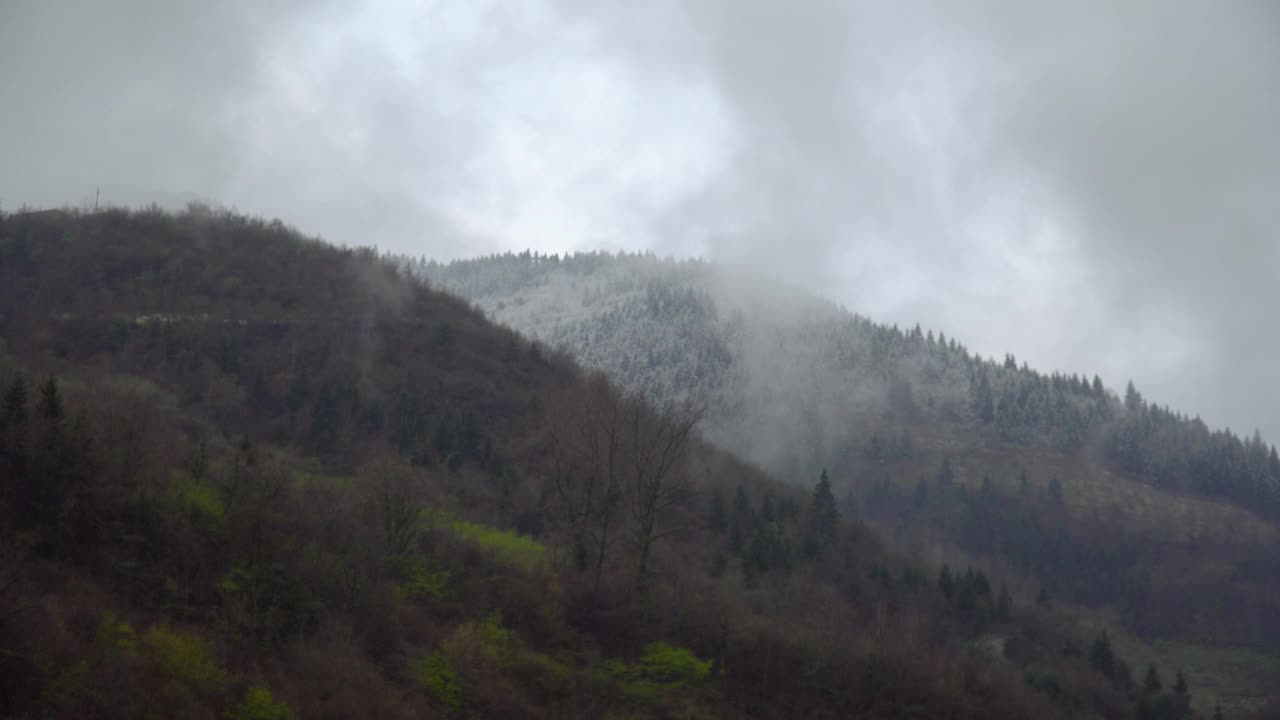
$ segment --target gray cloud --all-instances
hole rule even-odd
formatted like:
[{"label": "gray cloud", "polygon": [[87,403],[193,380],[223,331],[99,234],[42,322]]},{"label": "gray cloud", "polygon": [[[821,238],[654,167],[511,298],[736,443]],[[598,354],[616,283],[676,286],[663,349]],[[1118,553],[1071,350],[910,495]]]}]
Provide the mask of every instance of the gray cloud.
[{"label": "gray cloud", "polygon": [[[1280,146],[1271,139],[1280,122],[1280,24],[1272,6],[1257,4],[1077,3],[1056,8],[1037,3],[765,3],[699,2],[669,16],[693,27],[701,53],[681,52],[709,72],[745,135],[733,164],[711,187],[670,210],[657,226],[675,250],[700,242],[712,255],[745,259],[810,282],[855,309],[904,323],[920,320],[959,336],[984,353],[1014,352],[1043,368],[1096,371],[1117,386],[1132,376],[1155,400],[1247,430],[1259,425],[1280,436],[1280,389],[1271,366],[1279,348],[1270,327],[1280,296],[1274,277],[1280,266]],[[663,33],[661,23],[632,23],[618,10],[593,15],[607,34]],[[651,62],[656,39],[646,38],[617,44],[638,62]]]},{"label": "gray cloud", "polygon": [[546,250],[625,246],[748,262],[819,291],[875,319],[940,328],[986,354],[1014,352],[1040,368],[1099,372],[1114,386],[1132,376],[1150,398],[1280,439],[1280,385],[1271,366],[1280,344],[1270,330],[1280,264],[1280,146],[1271,138],[1280,121],[1280,16],[1268,3],[956,3],[743,2],[731,1],[458,3],[205,2],[17,0],[0,4],[0,203],[79,204],[100,185],[108,202],[173,204],[197,197],[279,217],[336,241],[448,258],[529,246]]}]

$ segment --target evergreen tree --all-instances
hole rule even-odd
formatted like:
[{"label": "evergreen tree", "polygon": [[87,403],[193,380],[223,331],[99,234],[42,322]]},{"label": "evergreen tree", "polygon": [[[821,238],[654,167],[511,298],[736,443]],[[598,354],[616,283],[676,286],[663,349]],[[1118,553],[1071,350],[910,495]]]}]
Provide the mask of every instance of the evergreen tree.
[{"label": "evergreen tree", "polygon": [[852,518],[858,516],[858,501],[852,485],[848,488],[844,502],[845,514]]},{"label": "evergreen tree", "polygon": [[1142,409],[1143,405],[1143,400],[1140,394],[1136,389],[1134,384],[1131,379],[1127,384],[1124,401],[1126,409],[1131,412],[1136,412]]},{"label": "evergreen tree", "polygon": [[41,418],[48,427],[60,423],[64,413],[63,402],[56,377],[50,376],[42,386],[39,410]]},{"label": "evergreen tree", "polygon": [[1049,496],[1050,500],[1054,506],[1059,507],[1063,506],[1064,502],[1063,489],[1060,481],[1055,475],[1050,481],[1048,488]]},{"label": "evergreen tree", "polygon": [[924,477],[920,477],[915,488],[912,501],[913,505],[916,509],[922,509],[928,504],[928,487]]},{"label": "evergreen tree", "polygon": [[938,585],[941,592],[947,599],[951,599],[954,593],[955,587],[955,583],[949,565],[944,563],[941,568],[939,574]]},{"label": "evergreen tree", "polygon": [[1109,678],[1113,678],[1116,673],[1116,660],[1107,631],[1103,631],[1095,640],[1092,646],[1089,657],[1091,666],[1097,671]]},{"label": "evergreen tree", "polygon": [[954,473],[949,458],[944,457],[937,476],[937,484],[943,488],[950,487],[954,481]]},{"label": "evergreen tree", "polygon": [[1011,619],[1012,605],[1012,599],[1007,587],[1002,584],[999,594],[996,601],[995,610],[996,619],[1000,622],[1007,622]]},{"label": "evergreen tree", "polygon": [[971,383],[971,407],[976,417],[984,424],[991,424],[995,418],[995,410],[992,390],[989,379],[985,371],[981,371],[975,382]]},{"label": "evergreen tree", "polygon": [[718,487],[713,493],[711,498],[708,516],[708,527],[714,533],[718,535],[724,532],[728,526],[728,517],[725,500],[723,494]]},{"label": "evergreen tree", "polygon": [[1190,713],[1190,699],[1189,688],[1181,669],[1176,674],[1176,680],[1173,689],[1175,703],[1180,714],[1184,716]]},{"label": "evergreen tree", "polygon": [[809,520],[813,549],[815,556],[819,556],[834,542],[839,516],[839,512],[831,488],[828,472],[824,469],[814,490]]},{"label": "evergreen tree", "polygon": [[1115,682],[1118,687],[1127,693],[1132,690],[1134,681],[1130,667],[1122,658],[1117,657],[1115,660]]},{"label": "evergreen tree", "polygon": [[742,519],[749,518],[752,514],[751,505],[749,499],[743,486],[739,485],[735,493],[734,506],[734,511],[735,517]]},{"label": "evergreen tree", "polygon": [[1157,671],[1156,666],[1150,664],[1144,682],[1144,692],[1150,694],[1159,693],[1162,689],[1162,682]]}]

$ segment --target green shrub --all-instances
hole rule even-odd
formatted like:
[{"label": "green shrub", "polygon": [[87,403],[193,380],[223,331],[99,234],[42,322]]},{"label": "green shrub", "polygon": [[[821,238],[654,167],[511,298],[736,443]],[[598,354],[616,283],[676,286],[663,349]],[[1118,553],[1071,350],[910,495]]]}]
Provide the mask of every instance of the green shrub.
[{"label": "green shrub", "polygon": [[241,702],[226,714],[229,720],[292,720],[296,717],[285,703],[275,700],[268,688],[261,685],[254,685],[247,689]]},{"label": "green shrub", "polygon": [[401,579],[400,589],[407,598],[420,600],[425,599],[439,600],[445,597],[449,584],[449,572],[444,569],[433,568],[427,557],[419,553],[409,553],[398,562]]},{"label": "green shrub", "polygon": [[526,536],[485,525],[461,521],[452,521],[448,526],[455,536],[489,552],[501,561],[528,571],[536,570],[546,565],[548,556],[547,548],[542,544]]},{"label": "green shrub", "polygon": [[463,700],[463,692],[456,673],[446,658],[437,651],[414,663],[413,672],[429,696],[437,702],[447,707],[455,709],[461,707]]},{"label": "green shrub", "polygon": [[150,627],[142,637],[140,644],[144,655],[158,670],[194,690],[204,694],[216,694],[222,690],[227,680],[227,674],[216,662],[207,641],[195,634],[183,632],[157,625]]},{"label": "green shrub", "polygon": [[104,616],[97,629],[96,636],[98,645],[105,649],[119,649],[129,651],[136,649],[138,644],[137,634],[129,624],[119,620],[113,613],[109,613]]},{"label": "green shrub", "polygon": [[647,646],[639,664],[643,674],[653,680],[681,684],[693,684],[706,679],[710,671],[711,661],[701,660],[689,650],[672,646],[662,641]]}]

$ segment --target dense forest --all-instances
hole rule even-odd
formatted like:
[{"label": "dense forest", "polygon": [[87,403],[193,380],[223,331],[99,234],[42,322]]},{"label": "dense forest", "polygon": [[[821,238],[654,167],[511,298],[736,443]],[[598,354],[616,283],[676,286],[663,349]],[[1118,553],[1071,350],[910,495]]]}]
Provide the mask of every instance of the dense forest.
[{"label": "dense forest", "polygon": [[471,299],[494,319],[562,350],[632,390],[657,399],[693,398],[707,406],[706,436],[780,478],[801,483],[827,469],[846,507],[916,558],[977,563],[1008,577],[1016,596],[1030,601],[1044,593],[1076,608],[1091,621],[1120,625],[1130,643],[1155,648],[1161,656],[1198,661],[1193,677],[1246,706],[1265,704],[1280,684],[1280,561],[1276,552],[1280,514],[1280,456],[1256,433],[1246,439],[1146,400],[1131,383],[1119,394],[1094,375],[1037,372],[1008,354],[1001,360],[979,357],[945,333],[882,325],[747,270],[640,255],[591,253],[563,257],[524,252],[443,264],[403,257],[394,259],[413,274]]},{"label": "dense forest", "polygon": [[695,396],[661,398],[626,392],[554,350],[492,324],[464,301],[437,291],[372,250],[336,248],[282,225],[196,206],[186,211],[25,212],[0,216],[0,678],[0,715],[12,717],[734,717],[1167,718],[1191,716],[1208,694],[1177,666],[1140,664],[1103,628],[1082,628],[1068,606],[1018,593],[1004,574],[977,565],[935,562],[888,546],[836,481],[824,471],[783,483],[707,441],[711,410]]}]

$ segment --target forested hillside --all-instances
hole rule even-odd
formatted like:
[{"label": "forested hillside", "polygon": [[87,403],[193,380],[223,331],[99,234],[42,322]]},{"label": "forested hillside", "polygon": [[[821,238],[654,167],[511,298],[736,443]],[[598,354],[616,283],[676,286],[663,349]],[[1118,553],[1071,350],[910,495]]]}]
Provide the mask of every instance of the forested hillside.
[{"label": "forested hillside", "polygon": [[[704,440],[717,432],[703,391],[648,397],[625,393],[552,350],[492,324],[465,302],[431,289],[373,251],[335,248],[274,223],[196,207],[186,211],[27,212],[0,216],[0,715],[15,717],[447,717],[947,717],[951,718],[1184,717],[1207,693],[1169,664],[1149,669],[1099,628],[1078,628],[1070,611],[1014,591],[1015,573],[891,550],[863,523],[845,482],[816,469],[783,483]],[[732,361],[712,333],[686,383],[730,382]],[[960,412],[965,398],[939,398],[922,412]]]},{"label": "forested hillside", "polygon": [[781,478],[802,483],[827,468],[848,513],[866,519],[919,557],[977,563],[1010,577],[1020,598],[1046,597],[1073,604],[1089,624],[1111,627],[1157,656],[1195,665],[1191,676],[1241,705],[1266,705],[1280,683],[1280,556],[1276,523],[1280,518],[1280,456],[1256,433],[1246,439],[1146,400],[1131,384],[1119,394],[1095,376],[1037,372],[1009,355],[1000,360],[978,357],[944,333],[884,326],[756,274],[697,261],[674,262],[647,255],[588,254],[563,257],[523,253],[442,264],[401,258],[400,263],[433,284],[470,298],[492,318],[539,339],[655,400],[690,398],[707,406],[707,437]]}]

